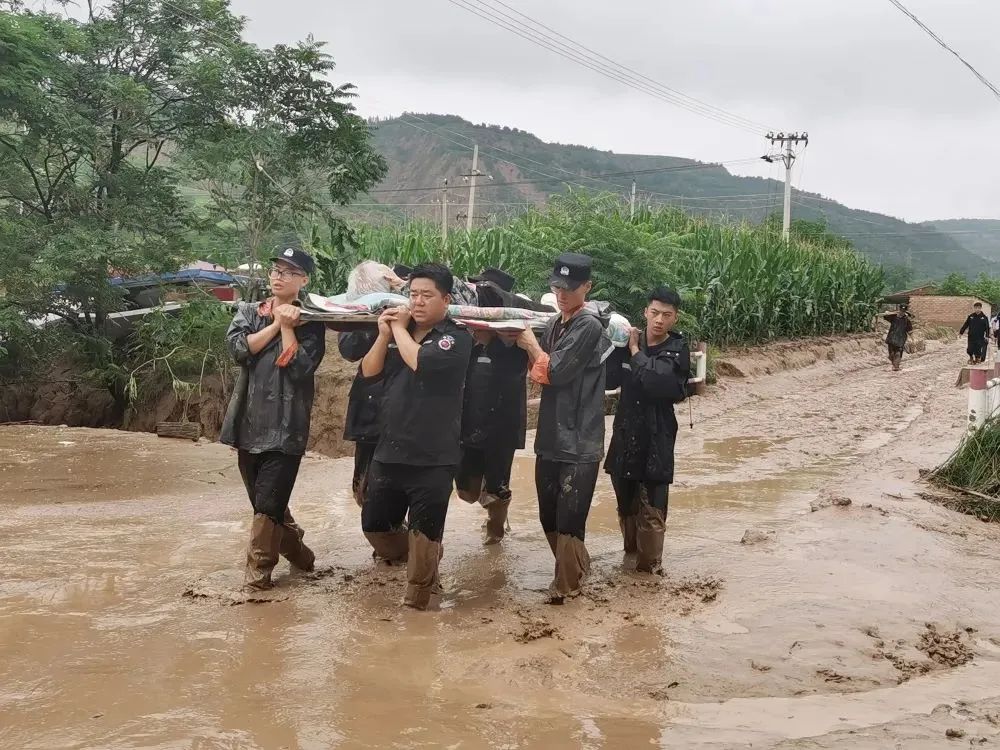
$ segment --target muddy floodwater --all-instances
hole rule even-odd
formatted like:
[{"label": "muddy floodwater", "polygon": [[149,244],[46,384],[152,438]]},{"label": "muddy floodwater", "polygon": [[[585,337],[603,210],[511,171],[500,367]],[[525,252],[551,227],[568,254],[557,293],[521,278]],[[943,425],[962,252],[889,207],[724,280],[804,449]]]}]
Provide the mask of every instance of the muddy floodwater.
[{"label": "muddy floodwater", "polygon": [[677,483],[671,492],[664,579],[634,574],[622,554],[613,494],[602,476],[587,532],[595,569],[585,595],[558,608],[541,604],[553,562],[536,517],[530,454],[516,460],[510,535],[500,548],[480,545],[483,512],[454,498],[448,514],[440,605],[426,614],[400,609],[404,572],[373,566],[349,489],[351,461],[307,457],[291,506],[319,560],[315,575],[292,575],[283,562],[267,603],[246,602],[237,592],[251,513],[228,448],[111,431],[23,426],[0,427],[0,748],[43,750],[79,748],[190,750],[370,748],[895,748],[1000,747],[1000,529],[930,503],[918,469],[936,465],[954,448],[965,424],[965,392],[952,387],[964,356],[960,346],[949,344],[906,359],[901,374],[874,357],[834,362],[750,381],[734,381],[693,404],[695,429],[681,409]]}]

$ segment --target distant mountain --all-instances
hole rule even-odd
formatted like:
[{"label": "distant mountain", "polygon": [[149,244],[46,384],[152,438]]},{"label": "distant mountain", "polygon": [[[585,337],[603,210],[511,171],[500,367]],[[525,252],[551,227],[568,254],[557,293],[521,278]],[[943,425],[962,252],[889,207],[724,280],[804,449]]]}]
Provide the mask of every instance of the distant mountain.
[{"label": "distant mountain", "polygon": [[[698,213],[720,214],[756,222],[781,208],[783,183],[770,179],[734,176],[722,165],[711,165],[680,157],[620,154],[581,146],[546,143],[529,133],[513,128],[490,125],[475,125],[457,116],[408,115],[374,123],[376,144],[391,166],[386,179],[364,203],[398,204],[387,208],[365,206],[365,210],[439,218],[442,179],[449,178],[450,220],[465,212],[468,190],[461,176],[471,171],[471,143],[479,144],[479,170],[494,179],[480,178],[475,211],[476,219],[522,211],[526,204],[542,204],[549,194],[566,191],[568,181],[574,189],[610,190],[627,195],[634,173],[640,197],[651,201],[676,203]],[[812,220],[826,218],[832,231],[847,236],[862,253],[885,266],[910,266],[916,279],[940,278],[952,271],[973,276],[982,270],[983,260],[961,236],[935,227],[948,222],[913,224],[873,212],[852,209],[818,195],[794,190],[793,217]]]},{"label": "distant mountain", "polygon": [[[1000,220],[978,219],[956,219],[925,222],[924,226],[949,236],[969,251],[995,263],[1000,260]],[[993,268],[988,271],[994,274],[1000,273],[1000,269]]]}]

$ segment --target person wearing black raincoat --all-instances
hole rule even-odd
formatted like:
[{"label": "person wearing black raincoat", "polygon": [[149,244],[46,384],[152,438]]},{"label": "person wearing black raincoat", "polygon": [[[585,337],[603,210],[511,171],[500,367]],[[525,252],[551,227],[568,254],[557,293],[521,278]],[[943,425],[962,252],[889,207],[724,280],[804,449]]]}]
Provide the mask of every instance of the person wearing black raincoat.
[{"label": "person wearing black raincoat", "polygon": [[585,531],[604,447],[604,398],[605,372],[603,355],[610,347],[606,330],[608,321],[586,305],[586,297],[592,287],[590,257],[575,253],[565,253],[557,257],[550,285],[556,296],[559,312],[547,323],[539,341],[529,328],[518,337],[518,345],[527,351],[531,364],[531,379],[542,386],[535,445],[536,460],[535,479],[541,524],[555,559],[555,573],[547,601],[561,605],[565,598],[578,595],[590,568],[590,558],[585,545]]},{"label": "person wearing black raincoat", "polygon": [[[525,351],[515,345],[516,335],[500,334],[489,331],[474,331],[474,344],[466,378],[465,397],[462,415],[462,455],[455,482],[458,496],[467,502],[481,504],[487,511],[484,541],[487,545],[499,543],[504,537],[511,495],[509,486],[515,451],[525,445],[528,356]],[[481,292],[484,288],[511,296],[514,278],[497,269],[486,269],[477,277],[470,279],[480,292],[480,306],[504,306],[498,299],[496,305],[483,304],[494,300]]]},{"label": "person wearing black raincoat", "polygon": [[[352,494],[359,508],[363,504],[369,468],[379,437],[379,416],[384,384],[381,380],[369,381],[358,372],[353,381],[349,392],[343,439],[355,443]],[[338,346],[341,356],[349,362],[360,362],[376,342],[376,334],[368,331],[341,332],[338,336]]]},{"label": "person wearing black raincoat", "polygon": [[986,361],[990,328],[989,319],[983,312],[981,302],[975,302],[973,313],[968,316],[958,335],[967,334],[968,338],[967,351],[969,358],[969,364],[978,364]]},{"label": "person wearing black raincoat", "polygon": [[889,321],[890,325],[886,340],[888,355],[894,372],[899,370],[909,333],[912,331],[912,319],[908,311],[907,305],[900,305],[895,313],[884,316]]},{"label": "person wearing black raincoat", "polygon": [[636,569],[641,572],[656,573],[661,571],[669,489],[674,477],[674,449],[678,426],[673,406],[687,398],[687,382],[690,376],[690,349],[684,337],[673,330],[681,302],[679,295],[673,289],[658,287],[651,292],[644,314],[646,325],[645,332],[633,327],[628,347],[629,357],[621,365],[621,391],[613,425],[612,436],[604,468],[610,476],[617,500],[620,527],[623,535],[625,554],[637,554]]},{"label": "person wearing black raincoat", "polygon": [[245,563],[245,588],[257,590],[272,588],[272,572],[281,554],[297,569],[313,570],[315,555],[303,542],[304,533],[287,509],[309,436],[315,373],[325,353],[325,325],[319,322],[301,322],[299,296],[314,268],[313,258],[297,247],[286,247],[271,259],[270,283],[273,296],[262,303],[240,302],[226,336],[229,349],[241,369],[223,424],[220,441],[238,450],[238,465],[254,513]]}]

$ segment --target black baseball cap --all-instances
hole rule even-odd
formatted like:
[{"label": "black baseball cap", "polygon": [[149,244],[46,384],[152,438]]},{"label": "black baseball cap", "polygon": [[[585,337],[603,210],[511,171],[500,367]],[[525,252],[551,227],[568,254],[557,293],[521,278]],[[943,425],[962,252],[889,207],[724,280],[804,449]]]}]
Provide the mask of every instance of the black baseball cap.
[{"label": "black baseball cap", "polygon": [[551,287],[570,290],[574,290],[591,279],[592,261],[591,257],[583,254],[568,252],[559,255],[555,260],[552,276],[549,281]]},{"label": "black baseball cap", "polygon": [[311,255],[294,245],[281,246],[275,251],[275,255],[270,258],[271,262],[281,261],[296,267],[309,276],[315,271],[315,262]]},{"label": "black baseball cap", "polygon": [[515,283],[514,277],[499,269],[493,268],[486,268],[477,275],[469,278],[468,280],[473,283],[487,282],[491,282],[495,284],[504,291],[511,292]]},{"label": "black baseball cap", "polygon": [[401,279],[406,280],[410,276],[412,272],[412,268],[408,266],[399,264],[393,266],[392,271]]}]

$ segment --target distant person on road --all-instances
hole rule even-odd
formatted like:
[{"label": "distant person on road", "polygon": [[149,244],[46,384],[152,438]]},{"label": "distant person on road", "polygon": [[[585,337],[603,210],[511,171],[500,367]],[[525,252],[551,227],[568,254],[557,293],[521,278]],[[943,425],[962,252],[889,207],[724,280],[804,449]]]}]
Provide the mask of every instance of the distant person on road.
[{"label": "distant person on road", "polygon": [[362,511],[362,529],[378,556],[387,560],[407,560],[407,586],[403,604],[424,611],[438,585],[438,574],[446,517],[456,469],[460,461],[461,417],[465,379],[472,347],[472,336],[447,316],[454,280],[451,271],[438,263],[416,265],[408,280],[409,307],[390,308],[379,317],[376,341],[362,360],[361,373],[367,381],[384,380],[379,439],[371,464]]},{"label": "distant person on road", "polygon": [[976,364],[984,362],[986,358],[990,328],[989,318],[982,312],[982,303],[976,301],[973,313],[968,316],[958,335],[967,334],[968,338],[967,351],[969,358],[969,364]]},{"label": "distant person on road", "polygon": [[228,348],[241,368],[220,436],[221,442],[237,448],[239,469],[254,513],[245,566],[245,587],[254,591],[272,588],[272,572],[281,554],[295,567],[305,571],[313,570],[315,555],[302,541],[305,532],[296,524],[288,506],[309,436],[314,390],[314,374],[325,353],[325,324],[301,321],[299,296],[315,267],[312,257],[296,246],[282,248],[271,260],[270,281],[272,296],[262,303],[240,302],[227,334]]},{"label": "distant person on road", "polygon": [[535,479],[541,525],[555,559],[555,575],[549,593],[549,603],[561,605],[566,597],[578,595],[590,568],[590,558],[585,545],[586,526],[604,447],[604,400],[605,370],[602,355],[606,338],[606,321],[584,305],[591,287],[592,258],[576,253],[564,253],[556,258],[550,286],[555,294],[559,311],[547,324],[539,342],[529,327],[518,337],[518,345],[527,352],[531,363],[531,379],[542,386],[535,443]]},{"label": "distant person on road", "polygon": [[891,362],[893,371],[899,371],[908,336],[912,329],[912,318],[906,304],[898,305],[896,312],[884,316],[890,325],[886,339],[889,361]]},{"label": "distant person on road", "polygon": [[621,391],[613,425],[613,432],[604,468],[610,476],[617,500],[619,520],[626,554],[637,554],[636,571],[649,573],[661,573],[669,490],[674,477],[674,449],[678,426],[673,407],[687,397],[687,382],[690,376],[690,349],[683,335],[673,331],[681,303],[680,296],[673,289],[658,287],[650,293],[644,315],[646,322],[645,332],[633,327],[628,346],[629,358],[621,364]]},{"label": "distant person on road", "polygon": [[1000,346],[1000,312],[992,316],[990,323],[992,335],[995,339],[999,348]]}]

